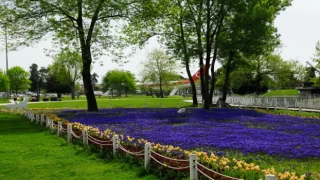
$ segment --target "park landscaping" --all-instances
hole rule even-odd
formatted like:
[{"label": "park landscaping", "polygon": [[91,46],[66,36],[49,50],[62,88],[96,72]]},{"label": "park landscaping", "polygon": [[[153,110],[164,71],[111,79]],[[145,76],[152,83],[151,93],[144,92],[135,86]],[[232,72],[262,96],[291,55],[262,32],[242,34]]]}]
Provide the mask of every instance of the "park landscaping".
[{"label": "park landscaping", "polygon": [[[87,112],[81,108],[85,108],[85,101],[69,101],[71,108],[52,108],[53,104],[63,107],[60,103],[68,103],[66,102],[52,102],[49,109],[41,103],[33,104],[35,112],[44,113],[53,118],[55,122],[60,121],[66,123],[71,122],[74,128],[81,130],[85,128],[91,129],[91,136],[100,137],[102,132],[106,134],[105,138],[112,138],[113,134],[120,134],[127,147],[141,149],[145,142],[151,142],[154,150],[169,157],[177,157],[186,159],[190,153],[197,153],[201,163],[223,174],[239,178],[252,179],[263,178],[264,174],[271,173],[283,178],[298,177],[302,179],[319,179],[320,156],[319,147],[320,136],[318,132],[320,121],[315,114],[298,117],[294,115],[289,116],[274,114],[269,111],[258,112],[253,110],[216,108],[208,111],[196,108],[187,108],[186,114],[177,114],[178,106],[185,107],[191,104],[182,103],[183,98],[179,97],[160,99],[148,97],[131,97],[127,98],[115,99],[100,98],[97,103],[106,106],[110,103],[113,108],[101,108],[99,112]],[[144,108],[145,102],[152,107]],[[130,109],[127,107],[131,103]],[[180,177],[186,178],[186,175]]]}]

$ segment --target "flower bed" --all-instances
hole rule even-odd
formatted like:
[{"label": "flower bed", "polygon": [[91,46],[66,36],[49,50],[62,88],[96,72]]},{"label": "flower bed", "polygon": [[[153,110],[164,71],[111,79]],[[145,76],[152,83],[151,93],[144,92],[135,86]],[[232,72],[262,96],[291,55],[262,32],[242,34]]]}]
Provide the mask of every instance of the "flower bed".
[{"label": "flower bed", "polygon": [[208,111],[201,109],[188,109],[186,114],[178,114],[176,109],[132,109],[104,109],[97,113],[90,113],[78,110],[70,110],[64,111],[58,115],[72,122],[78,122],[85,125],[96,127],[101,131],[108,129],[114,132],[128,136],[147,139],[148,141],[167,145],[178,146],[186,150],[197,149],[208,150],[212,149],[219,150],[237,150],[246,153],[265,153],[271,155],[278,155],[292,158],[315,157],[320,157],[320,120],[318,119],[273,115],[260,113],[251,110],[235,109],[213,109]]}]

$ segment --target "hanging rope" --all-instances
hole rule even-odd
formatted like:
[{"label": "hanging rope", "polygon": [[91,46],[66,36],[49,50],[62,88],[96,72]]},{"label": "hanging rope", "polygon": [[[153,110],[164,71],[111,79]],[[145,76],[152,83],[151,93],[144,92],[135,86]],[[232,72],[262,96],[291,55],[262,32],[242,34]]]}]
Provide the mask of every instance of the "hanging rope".
[{"label": "hanging rope", "polygon": [[143,154],[144,150],[137,152],[131,152],[126,149],[119,143],[118,142],[118,147],[125,152],[129,154],[137,156],[141,156],[145,154],[144,153]]},{"label": "hanging rope", "polygon": [[[222,174],[212,170],[197,162],[196,161],[197,165],[198,165],[207,170],[218,175],[228,178],[235,180],[240,180],[240,179],[225,175]],[[198,168],[196,169],[200,171]]]},{"label": "hanging rope", "polygon": [[150,156],[151,158],[159,164],[165,167],[177,170],[189,169],[190,167],[191,166],[181,167],[174,167],[164,164],[159,161],[154,157],[151,155]]},{"label": "hanging rope", "polygon": [[88,134],[88,138],[92,138],[92,140],[102,143],[111,143],[113,142],[109,140],[105,141],[97,139],[93,137]]},{"label": "hanging rope", "polygon": [[103,143],[102,141],[102,143],[95,141],[98,140],[88,136],[88,140],[95,144],[100,145],[108,145],[112,146],[114,144],[110,143]]},{"label": "hanging rope", "polygon": [[184,162],[189,162],[189,160],[175,159],[164,156],[152,150],[151,151],[151,152],[163,158],[170,160]]},{"label": "hanging rope", "polygon": [[78,139],[82,138],[83,135],[78,136],[78,135],[75,134],[72,130],[71,128],[71,133],[74,137]]}]

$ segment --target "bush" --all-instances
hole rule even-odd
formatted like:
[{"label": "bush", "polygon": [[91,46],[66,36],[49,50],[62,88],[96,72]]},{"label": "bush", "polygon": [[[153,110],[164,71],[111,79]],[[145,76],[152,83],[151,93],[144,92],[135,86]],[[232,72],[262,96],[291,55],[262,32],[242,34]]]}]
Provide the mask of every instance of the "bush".
[{"label": "bush", "polygon": [[45,97],[44,96],[43,101],[49,101],[49,98]]}]

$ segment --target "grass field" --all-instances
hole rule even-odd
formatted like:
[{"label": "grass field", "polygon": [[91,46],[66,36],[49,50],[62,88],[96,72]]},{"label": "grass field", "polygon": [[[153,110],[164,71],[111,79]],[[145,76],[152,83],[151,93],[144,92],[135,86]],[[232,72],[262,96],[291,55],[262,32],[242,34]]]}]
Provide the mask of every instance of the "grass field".
[{"label": "grass field", "polygon": [[4,180],[29,179],[100,179],[117,180],[122,179],[127,180],[138,179],[151,180],[158,179],[154,176],[148,175],[139,178],[138,176],[139,168],[125,163],[122,163],[114,159],[107,162],[98,158],[83,148],[76,145],[68,144],[65,139],[59,138],[37,125],[32,124],[25,117],[17,115],[9,115],[1,113],[0,116],[0,170],[0,179]]},{"label": "grass field", "polygon": [[[126,107],[133,107],[137,108],[150,107],[154,108],[167,107],[183,107],[190,106],[192,103],[187,103],[182,100],[192,99],[190,98],[184,98],[180,96],[172,96],[164,98],[159,98],[148,96],[127,96],[129,97],[124,97],[113,99],[108,98],[110,97],[96,97],[97,103],[99,108],[103,108]],[[29,103],[27,108],[87,108],[87,102],[84,96],[79,99],[73,100],[69,97],[63,97],[62,101],[54,102],[56,101],[50,102],[52,101],[45,102],[41,101],[38,103]]]},{"label": "grass field", "polygon": [[298,96],[298,90],[294,89],[289,89],[285,90],[277,90],[266,93],[261,96]]}]

